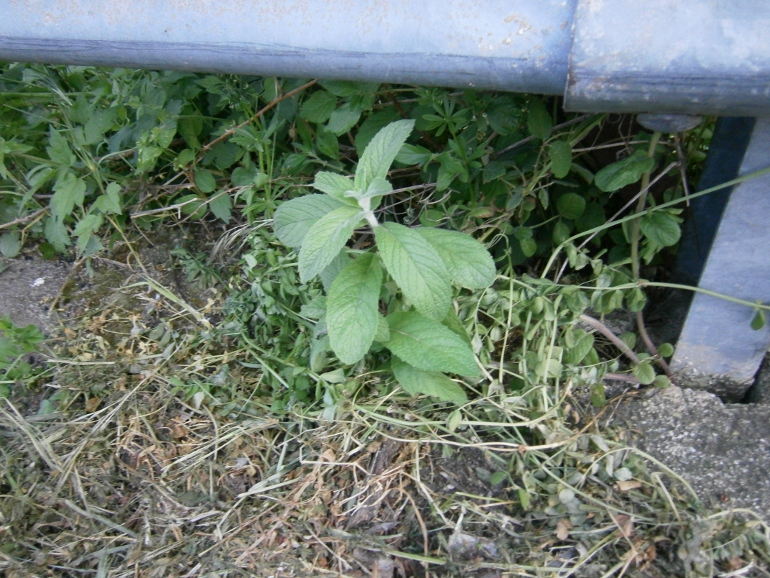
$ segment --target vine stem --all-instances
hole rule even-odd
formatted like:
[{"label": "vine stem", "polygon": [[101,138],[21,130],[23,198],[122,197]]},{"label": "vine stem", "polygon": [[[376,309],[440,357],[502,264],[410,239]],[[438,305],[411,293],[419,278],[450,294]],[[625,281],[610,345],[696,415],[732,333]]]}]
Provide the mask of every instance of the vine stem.
[{"label": "vine stem", "polygon": [[[547,278],[548,274],[560,253],[566,246],[575,241],[609,228],[635,219],[636,215],[629,215],[610,223],[606,223],[576,234],[572,236],[558,245],[549,258],[543,271],[540,276],[541,280]],[[689,196],[690,200],[757,178],[770,174],[770,166],[727,181],[704,190],[694,193]],[[675,206],[687,200],[683,198],[680,198],[657,205],[647,212],[656,211]]]},{"label": "vine stem", "polygon": [[[700,293],[759,310],[770,311],[770,306],[759,302],[752,302],[695,286],[679,284],[674,283],[640,280],[635,284],[641,287],[654,287],[680,289]],[[623,286],[616,286],[617,290]]]},{"label": "vine stem", "polygon": [[[640,282],[640,259],[639,255],[640,225],[642,214],[645,210],[647,196],[649,192],[651,171],[647,171],[642,175],[641,188],[635,212],[635,218],[632,225],[631,262],[634,281]],[[657,348],[647,332],[642,310],[636,313],[637,328],[648,351],[657,361],[670,379],[673,375],[671,369],[659,353]],[[655,131],[651,138],[648,150],[648,158],[654,158],[655,149],[660,140],[661,132]]]},{"label": "vine stem", "polygon": [[[634,279],[638,281],[640,274],[639,254],[640,227],[641,215],[644,211],[649,190],[650,175],[652,171],[646,171],[642,176],[641,186],[642,192],[637,203],[632,228],[631,259],[632,271]],[[651,138],[648,151],[648,157],[653,158],[656,147],[661,137],[661,133],[656,131]]]},{"label": "vine stem", "polygon": [[616,335],[602,322],[592,317],[582,313],[579,318],[582,322],[597,330],[608,339],[630,359],[633,363],[638,364],[641,362],[637,355]]}]

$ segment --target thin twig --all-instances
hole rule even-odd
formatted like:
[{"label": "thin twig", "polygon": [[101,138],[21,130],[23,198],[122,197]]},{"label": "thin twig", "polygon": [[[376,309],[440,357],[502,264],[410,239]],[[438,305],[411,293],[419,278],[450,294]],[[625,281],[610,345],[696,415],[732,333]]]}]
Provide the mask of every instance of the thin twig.
[{"label": "thin twig", "polygon": [[[495,159],[502,155],[515,149],[539,137],[531,135],[501,150],[490,155],[490,159]],[[584,114],[580,116],[555,126],[551,129],[554,131],[579,123],[588,118],[594,116],[594,114]]]},{"label": "thin twig", "polygon": [[214,146],[235,133],[239,129],[253,122],[262,116],[268,111],[284,100],[292,97],[317,83],[317,80],[313,80],[295,89],[276,98],[244,122],[226,131],[221,135],[203,147],[196,157],[196,163],[201,159],[203,155]]},{"label": "thin twig", "polygon": [[603,376],[603,380],[623,381],[637,385],[640,385],[641,383],[638,379],[632,375],[615,373],[608,373]]},{"label": "thin twig", "polygon": [[11,227],[15,225],[25,223],[36,218],[43,213],[49,209],[45,207],[27,215],[16,219],[0,225],[0,229],[3,229]]},{"label": "thin twig", "polygon": [[659,353],[657,348],[652,341],[646,329],[642,311],[636,313],[637,323],[637,328],[648,351],[653,357],[657,356],[657,360],[656,360],[669,378],[673,378],[673,373],[667,363]]},{"label": "thin twig", "polygon": [[679,134],[675,134],[674,137],[675,148],[678,156],[679,166],[686,206],[690,206],[689,198],[690,194],[689,186],[686,175],[686,164],[687,160],[682,148]]},{"label": "thin twig", "polygon": [[598,320],[585,314],[581,314],[579,318],[582,322],[590,326],[598,331],[607,338],[631,360],[636,364],[640,364],[640,360],[634,352],[617,336],[604,324]]}]

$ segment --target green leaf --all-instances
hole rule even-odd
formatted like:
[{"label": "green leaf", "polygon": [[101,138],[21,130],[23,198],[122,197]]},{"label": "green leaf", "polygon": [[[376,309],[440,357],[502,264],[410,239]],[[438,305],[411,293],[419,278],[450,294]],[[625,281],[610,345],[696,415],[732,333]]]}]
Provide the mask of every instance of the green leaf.
[{"label": "green leaf", "polygon": [[99,196],[94,203],[94,208],[105,214],[121,214],[122,209],[120,201],[120,194],[121,186],[117,183],[113,182],[108,185],[105,191],[105,194]]},{"label": "green leaf", "polygon": [[218,195],[209,202],[209,207],[214,215],[226,224],[229,224],[231,217],[231,210],[232,204],[230,195],[225,191]]},{"label": "green leaf", "polygon": [[214,163],[217,168],[224,171],[224,170],[229,168],[239,160],[243,154],[244,149],[237,144],[230,141],[217,143],[211,150],[210,155],[213,155]]},{"label": "green leaf", "polygon": [[79,220],[73,232],[74,236],[78,237],[77,248],[81,254],[85,252],[89,241],[92,235],[96,233],[103,223],[103,219],[102,215],[92,213]]},{"label": "green leaf", "polygon": [[527,119],[528,128],[531,135],[542,140],[546,140],[550,136],[552,128],[552,121],[551,116],[543,103],[538,98],[532,98],[529,103],[529,111]]},{"label": "green leaf", "polygon": [[342,249],[360,222],[364,214],[358,207],[343,206],[332,211],[316,221],[308,231],[303,241],[299,254],[298,265],[301,282],[307,282],[325,269],[334,259]]},{"label": "green leaf", "polygon": [[117,116],[118,112],[117,108],[110,108],[108,109],[98,109],[89,117],[84,126],[84,132],[85,144],[95,144],[102,140],[105,134],[111,127]]},{"label": "green leaf", "polygon": [[597,172],[594,178],[594,182],[599,189],[604,192],[612,192],[639,181],[644,173],[650,171],[654,166],[654,160],[641,151],[636,151],[633,154],[622,160],[603,168]]},{"label": "green leaf", "polygon": [[15,258],[19,253],[21,248],[20,237],[17,232],[6,232],[0,236],[0,251],[6,258]]},{"label": "green leaf", "polygon": [[304,238],[309,229],[320,219],[334,210],[344,206],[342,202],[327,195],[315,194],[311,194],[287,201],[280,205],[274,214],[273,223],[275,232],[279,240],[286,245],[293,248],[299,248],[302,244]]},{"label": "green leaf", "polygon": [[421,228],[414,229],[428,241],[437,252],[446,266],[453,282],[459,286],[471,289],[485,288],[493,284],[496,277],[496,270],[494,261],[484,245],[469,235],[458,232],[435,228]]},{"label": "green leaf", "polygon": [[85,197],[86,187],[85,181],[81,178],[77,177],[71,172],[67,172],[53,187],[54,193],[50,200],[51,214],[60,221],[71,214],[76,204],[81,207]]},{"label": "green leaf", "polygon": [[329,92],[323,90],[319,90],[311,95],[303,104],[299,112],[300,117],[311,122],[318,123],[323,123],[328,121],[337,104],[337,98]]},{"label": "green leaf", "polygon": [[339,145],[337,137],[330,131],[324,127],[318,130],[316,134],[316,146],[321,153],[335,160],[339,159]]},{"label": "green leaf", "polygon": [[665,247],[675,245],[679,240],[681,235],[681,231],[678,220],[667,212],[661,211],[654,211],[644,215],[640,221],[640,228],[642,232],[648,239],[661,246]]},{"label": "green leaf", "polygon": [[660,356],[666,358],[671,357],[674,353],[674,347],[669,343],[662,343],[658,348],[658,352]]},{"label": "green leaf", "polygon": [[440,321],[445,317],[451,305],[451,291],[449,274],[441,258],[433,247],[418,232],[396,223],[387,223],[375,228],[375,239],[383,262],[387,270],[416,309],[433,320]]},{"label": "green leaf", "polygon": [[369,185],[366,191],[360,196],[350,194],[347,196],[354,196],[359,199],[371,199],[391,193],[393,191],[393,187],[387,179],[383,178],[375,178]]},{"label": "green leaf", "polygon": [[552,233],[552,237],[553,243],[557,245],[562,243],[566,241],[570,236],[570,229],[563,219],[559,219],[554,226]]},{"label": "green leaf", "polygon": [[62,222],[58,219],[52,217],[47,219],[46,219],[44,227],[45,236],[49,243],[59,252],[64,252],[67,246],[71,245],[71,242],[68,231]]},{"label": "green leaf", "polygon": [[440,400],[460,404],[467,402],[467,395],[462,387],[441,373],[425,372],[397,359],[392,359],[391,366],[395,377],[401,387],[408,393],[412,395],[422,394],[438,398]]},{"label": "green leaf", "polygon": [[309,302],[301,306],[300,311],[300,315],[313,319],[318,320],[326,314],[327,298],[322,295],[317,295]]},{"label": "green leaf", "polygon": [[378,322],[377,327],[374,338],[374,341],[381,343],[387,342],[390,338],[390,332],[387,320],[385,317],[378,313]]},{"label": "green leaf", "polygon": [[326,319],[331,348],[344,364],[353,364],[360,360],[371,347],[378,326],[378,302],[380,288],[382,281],[382,271],[379,261],[374,254],[363,254],[353,261],[338,274],[330,289],[327,301],[327,310]]},{"label": "green leaf", "polygon": [[593,347],[595,338],[594,335],[582,330],[578,329],[574,331],[575,337],[575,345],[567,351],[566,359],[567,363],[576,365],[581,363],[589,353]]},{"label": "green leaf", "polygon": [[537,245],[536,241],[532,238],[523,238],[518,240],[519,241],[522,252],[526,258],[533,256],[537,250]]},{"label": "green leaf", "polygon": [[465,342],[470,346],[471,344],[471,340],[461,320],[452,307],[441,323],[447,327],[461,338]]},{"label": "green leaf", "polygon": [[522,112],[516,97],[505,95],[498,95],[490,104],[487,110],[487,118],[492,129],[501,135],[507,135],[517,130],[521,122]]},{"label": "green leaf", "polygon": [[369,116],[359,127],[355,136],[355,145],[358,157],[361,157],[366,147],[380,129],[401,118],[395,107],[389,107],[384,110],[375,113]]},{"label": "green leaf", "polygon": [[316,189],[321,191],[337,199],[344,200],[347,192],[353,190],[354,185],[351,179],[338,174],[325,171],[321,171],[315,174],[315,179],[312,186]]},{"label": "green leaf", "polygon": [[421,370],[429,372],[449,372],[469,376],[477,376],[479,371],[470,347],[457,335],[445,326],[416,312],[391,313],[387,318],[390,331],[390,339],[383,344],[401,360]]},{"label": "green leaf", "polygon": [[357,190],[365,191],[373,180],[379,177],[385,179],[392,163],[414,127],[414,120],[400,120],[386,126],[378,132],[366,148],[357,166],[355,177],[355,186]]},{"label": "green leaf", "polygon": [[575,220],[581,216],[585,210],[586,202],[582,196],[575,193],[565,193],[559,197],[556,203],[556,208],[560,215],[566,219]]},{"label": "green leaf", "polygon": [[57,131],[51,130],[49,137],[49,145],[46,150],[50,159],[56,163],[66,166],[70,166],[74,164],[75,158],[70,149],[66,139]]},{"label": "green leaf", "polygon": [[655,371],[650,362],[646,361],[641,361],[633,370],[634,375],[635,375],[641,384],[646,385],[652,384],[654,381],[656,376]]},{"label": "green leaf", "polygon": [[185,215],[189,215],[191,219],[195,220],[200,219],[205,215],[208,209],[202,199],[195,194],[188,194],[176,200],[176,204],[180,206],[179,210]]},{"label": "green leaf", "polygon": [[332,112],[326,128],[337,136],[345,134],[357,123],[360,118],[362,111],[360,107],[353,107],[350,103],[346,103]]},{"label": "green leaf", "polygon": [[196,186],[199,190],[201,192],[205,194],[212,192],[216,189],[216,181],[214,175],[210,171],[203,169],[196,169],[194,177]]},{"label": "green leaf", "polygon": [[590,400],[593,405],[598,408],[604,407],[607,403],[605,389],[602,383],[600,382],[593,385],[591,389],[590,396]]},{"label": "green leaf", "polygon": [[502,177],[506,174],[508,167],[506,162],[492,160],[484,168],[482,172],[483,182],[486,184]]},{"label": "green leaf", "polygon": [[751,328],[756,331],[761,329],[765,326],[766,320],[765,312],[759,308],[756,313],[751,322]]},{"label": "green leaf", "polygon": [[234,185],[240,187],[244,187],[253,184],[259,172],[257,166],[251,166],[250,168],[238,167],[233,170],[231,174],[231,180]]},{"label": "green leaf", "polygon": [[343,248],[327,267],[318,275],[326,292],[330,290],[332,284],[338,275],[351,261],[347,251]]},{"label": "green leaf", "polygon": [[657,388],[665,389],[671,385],[671,380],[667,376],[663,375],[659,375],[654,378],[653,385]]},{"label": "green leaf", "polygon": [[549,158],[551,162],[552,172],[555,177],[560,179],[564,177],[570,172],[572,159],[572,148],[569,142],[565,140],[559,140],[552,143],[549,148]]},{"label": "green leaf", "polygon": [[421,166],[431,160],[432,154],[430,150],[424,147],[406,143],[401,148],[395,158],[395,160],[406,165],[419,165]]}]

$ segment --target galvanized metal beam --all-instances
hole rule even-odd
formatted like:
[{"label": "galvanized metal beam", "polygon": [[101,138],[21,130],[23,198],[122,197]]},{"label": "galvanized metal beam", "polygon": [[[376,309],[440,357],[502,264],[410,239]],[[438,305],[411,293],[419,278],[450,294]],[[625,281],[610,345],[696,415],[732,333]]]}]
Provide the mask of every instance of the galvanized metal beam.
[{"label": "galvanized metal beam", "polygon": [[270,76],[326,78],[484,88],[565,96],[566,110],[748,115],[770,115],[770,10],[770,3],[751,0],[490,0],[403,0],[350,2],[343,0],[165,0],[68,0],[15,0],[4,3],[0,20],[0,60],[240,73]]},{"label": "galvanized metal beam", "polygon": [[573,16],[577,0],[402,0],[353,2],[340,0],[241,0],[234,2],[218,0],[132,0],[128,2],[103,0],[19,0],[4,3],[0,23],[0,60],[238,73],[270,76],[322,78],[500,89],[562,95],[565,86]]},{"label": "galvanized metal beam", "polygon": [[569,75],[565,96],[565,109],[589,112],[634,112],[657,111],[669,113],[693,113],[736,116],[760,116],[770,113],[770,3],[747,0],[611,0],[580,0],[574,22],[574,42],[570,55]]}]

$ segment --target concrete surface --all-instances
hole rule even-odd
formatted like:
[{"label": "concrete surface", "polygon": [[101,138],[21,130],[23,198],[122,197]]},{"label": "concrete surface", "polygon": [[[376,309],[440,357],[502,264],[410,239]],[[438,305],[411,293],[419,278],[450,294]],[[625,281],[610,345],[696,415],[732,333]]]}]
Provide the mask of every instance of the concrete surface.
[{"label": "concrete surface", "polygon": [[[688,387],[710,391],[729,401],[740,401],[751,386],[765,354],[770,346],[770,324],[754,331],[750,326],[756,312],[752,308],[698,292],[694,297],[670,364],[678,379]],[[767,248],[770,243],[770,229],[767,225],[767,217],[770,213],[770,174],[740,182],[731,192],[698,283],[701,288],[750,302],[770,303],[770,267],[767,260]],[[742,177],[768,168],[770,145],[770,116],[756,119],[739,172]]]},{"label": "concrete surface", "polygon": [[8,315],[16,326],[24,326],[28,324],[36,324],[45,334],[51,322],[48,315],[48,307],[59,292],[70,270],[71,265],[58,261],[48,261],[38,258],[21,256],[14,259],[0,258],[0,315]]},{"label": "concrete surface", "polygon": [[770,405],[750,404],[724,404],[712,393],[673,386],[663,390],[650,390],[634,400],[620,405],[613,419],[613,425],[627,429],[627,441],[658,459],[688,481],[704,503],[729,508],[750,508],[770,523]]}]

